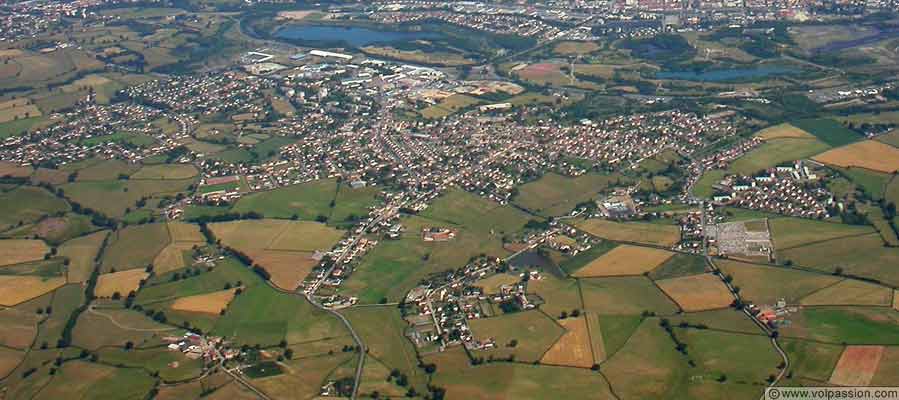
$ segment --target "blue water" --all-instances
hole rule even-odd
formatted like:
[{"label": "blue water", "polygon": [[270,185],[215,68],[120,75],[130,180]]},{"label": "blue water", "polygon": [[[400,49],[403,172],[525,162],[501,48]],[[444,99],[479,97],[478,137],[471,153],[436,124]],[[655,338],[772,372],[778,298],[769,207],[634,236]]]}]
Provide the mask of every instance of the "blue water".
[{"label": "blue water", "polygon": [[307,42],[343,42],[354,47],[364,46],[375,43],[386,43],[400,41],[408,41],[422,39],[435,39],[443,36],[437,32],[413,32],[385,31],[354,27],[343,27],[300,25],[291,25],[278,30],[274,35],[279,38],[293,40],[299,40]]},{"label": "blue water", "polygon": [[663,79],[671,79],[710,82],[721,82],[745,80],[768,77],[772,76],[787,75],[799,72],[799,70],[794,68],[779,66],[768,66],[764,67],[712,70],[699,72],[691,71],[669,71],[659,72],[655,74],[656,78]]}]

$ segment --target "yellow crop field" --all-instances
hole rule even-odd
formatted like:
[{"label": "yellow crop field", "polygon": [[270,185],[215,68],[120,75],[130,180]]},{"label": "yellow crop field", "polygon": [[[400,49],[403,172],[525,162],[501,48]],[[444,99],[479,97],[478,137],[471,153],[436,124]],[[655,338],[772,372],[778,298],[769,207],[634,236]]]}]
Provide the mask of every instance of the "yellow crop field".
[{"label": "yellow crop field", "polygon": [[685,311],[689,312],[716,309],[728,307],[733,302],[733,297],[724,284],[719,278],[711,274],[696,275],[660,280],[655,283]]},{"label": "yellow crop field", "polygon": [[65,277],[45,278],[37,276],[24,276],[2,275],[0,278],[0,305],[5,306],[13,306],[26,301],[43,295],[64,285],[66,281]]},{"label": "yellow crop field", "polygon": [[102,274],[98,278],[94,294],[98,297],[112,297],[115,293],[119,293],[122,297],[126,296],[132,291],[136,291],[141,281],[150,275],[141,269],[133,269],[124,271]]},{"label": "yellow crop field", "polygon": [[784,123],[766,128],[756,133],[756,136],[764,140],[783,138],[808,138],[813,140],[814,136],[807,132],[787,123]]},{"label": "yellow crop field", "polygon": [[17,264],[37,260],[41,260],[49,250],[48,246],[41,240],[13,239],[9,240],[0,240],[0,266]]},{"label": "yellow crop field", "polygon": [[812,158],[822,163],[844,167],[858,167],[880,172],[891,173],[899,171],[899,149],[881,142],[871,140],[867,140],[830,150]]},{"label": "yellow crop field", "polygon": [[624,223],[616,222],[600,219],[588,219],[575,223],[576,227],[596,236],[618,241],[642,243],[664,246],[672,246],[680,240],[680,232],[678,227],[673,225],[664,225],[634,222]]},{"label": "yellow crop field", "polygon": [[216,292],[179,298],[170,306],[172,310],[203,313],[212,314],[219,314],[221,310],[225,309],[235,296],[235,289],[229,289]]},{"label": "yellow crop field", "polygon": [[545,364],[569,366],[587,368],[591,367],[594,363],[589,332],[588,331],[586,318],[582,316],[577,318],[568,318],[557,321],[567,330],[559,339],[544,355],[540,361]]},{"label": "yellow crop field", "polygon": [[580,277],[624,276],[631,275],[640,275],[654,269],[672,257],[674,253],[660,249],[627,245],[622,245],[614,248],[575,272],[573,276]]}]

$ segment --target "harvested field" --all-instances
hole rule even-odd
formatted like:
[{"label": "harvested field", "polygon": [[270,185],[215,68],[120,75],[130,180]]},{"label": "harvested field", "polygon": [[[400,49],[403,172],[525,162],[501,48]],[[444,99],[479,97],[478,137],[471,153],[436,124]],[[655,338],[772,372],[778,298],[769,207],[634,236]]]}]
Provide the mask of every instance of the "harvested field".
[{"label": "harvested field", "polygon": [[305,252],[248,249],[246,253],[252,259],[254,263],[260,265],[269,273],[271,282],[282,289],[293,290],[297,288],[304,279],[319,262],[312,258],[313,253]]},{"label": "harvested field", "polygon": [[875,171],[887,173],[892,173],[899,170],[899,149],[881,142],[871,140],[867,140],[831,150],[812,158],[815,160],[826,164],[844,167],[859,167]]},{"label": "harvested field", "polygon": [[892,303],[893,309],[899,311],[899,290],[894,290]]},{"label": "harvested field", "polygon": [[877,371],[879,364],[884,352],[884,346],[847,346],[843,352],[830,378],[829,383],[844,386],[866,386],[870,384],[872,379]]},{"label": "harvested field", "polygon": [[640,275],[654,269],[672,257],[674,253],[664,250],[652,248],[626,245],[620,245],[575,272],[573,276],[580,277],[623,276],[632,275]]},{"label": "harvested field", "polygon": [[31,175],[33,171],[31,167],[26,167],[10,162],[0,161],[0,177],[27,177]]},{"label": "harvested field", "polygon": [[553,49],[554,53],[562,55],[578,55],[590,53],[600,49],[599,45],[593,42],[569,41],[564,41],[558,43]]},{"label": "harvested field", "polygon": [[599,315],[595,313],[586,313],[585,316],[587,327],[589,333],[594,363],[601,363],[607,359],[609,352],[607,351],[602,329]]},{"label": "harvested field", "polygon": [[0,347],[0,376],[5,377],[15,370],[17,367],[25,357],[25,352],[18,350],[11,349]]},{"label": "harvested field", "polygon": [[162,274],[190,266],[189,265],[185,255],[185,252],[191,251],[197,243],[191,242],[179,242],[172,243],[167,246],[157,255],[153,261],[154,271],[157,274]]},{"label": "harvested field", "polygon": [[32,261],[41,260],[49,250],[48,246],[41,240],[10,239],[8,240],[0,240],[0,266],[17,264]]},{"label": "harvested field", "polygon": [[568,318],[558,321],[566,331],[559,339],[543,356],[540,362],[546,364],[590,368],[594,363],[594,358],[592,350],[591,341],[585,315],[577,318]]},{"label": "harvested field", "polygon": [[893,290],[889,288],[866,282],[850,279],[846,279],[834,285],[818,291],[802,299],[799,304],[806,305],[873,305],[890,306],[893,302]]},{"label": "harvested field", "polygon": [[119,293],[122,297],[126,296],[132,291],[136,291],[141,281],[147,278],[148,274],[142,269],[134,269],[112,273],[108,273],[99,275],[94,293],[98,297],[112,297],[114,293]]},{"label": "harvested field", "polygon": [[576,227],[596,236],[618,241],[644,243],[662,246],[672,246],[680,240],[680,232],[678,227],[674,225],[664,225],[634,222],[628,223],[622,223],[609,221],[601,219],[589,219],[575,223]]},{"label": "harvested field", "polygon": [[805,131],[787,123],[785,123],[765,128],[754,135],[764,140],[782,138],[814,138],[814,136]]},{"label": "harvested field", "polygon": [[178,298],[170,307],[172,310],[182,311],[203,313],[219,315],[220,311],[226,308],[235,295],[235,289],[230,289],[206,294]]},{"label": "harvested field", "polygon": [[65,277],[44,278],[37,276],[18,275],[10,276],[4,275],[0,277],[0,305],[5,306],[13,306],[31,299],[38,297],[58,288],[66,283]]},{"label": "harvested field", "polygon": [[688,312],[708,310],[727,307],[733,302],[733,297],[724,284],[717,276],[710,274],[703,274],[656,281],[656,284],[684,310]]},{"label": "harvested field", "polygon": [[24,349],[30,347],[37,333],[37,327],[40,317],[32,312],[28,311],[21,311],[16,309],[8,308],[6,309],[0,309],[0,346],[20,349]]}]

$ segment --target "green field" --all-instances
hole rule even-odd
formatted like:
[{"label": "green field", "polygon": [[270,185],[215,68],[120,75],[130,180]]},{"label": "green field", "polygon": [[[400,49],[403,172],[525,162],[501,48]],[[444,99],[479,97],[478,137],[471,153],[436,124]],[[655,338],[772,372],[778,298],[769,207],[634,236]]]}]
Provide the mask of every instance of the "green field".
[{"label": "green field", "polygon": [[[807,379],[821,382],[825,382],[829,379],[838,360],[843,350],[843,346],[790,339],[785,339],[780,341],[784,350],[788,355],[791,362],[791,369],[794,379]],[[791,380],[787,379],[787,385],[790,385]]]},{"label": "green field", "polygon": [[475,338],[479,340],[494,339],[496,344],[495,348],[473,353],[478,357],[501,359],[512,357],[517,361],[528,362],[535,362],[555,343],[564,332],[564,328],[552,319],[540,311],[524,311],[493,317],[470,320],[469,325]]},{"label": "green field", "polygon": [[793,218],[773,218],[769,223],[774,245],[777,250],[781,251],[808,244],[844,237],[856,236],[874,232],[871,227],[819,221],[807,219]]},{"label": "green field", "polygon": [[218,319],[212,333],[223,336],[238,343],[244,344],[269,346],[277,344],[282,340],[292,343],[311,341],[329,337],[347,335],[345,329],[336,317],[316,309],[303,298],[296,295],[277,292],[268,285],[259,284],[251,287],[232,301],[224,315]]},{"label": "green field", "polygon": [[581,292],[585,310],[594,312],[603,315],[638,315],[645,311],[654,312],[659,315],[667,315],[674,314],[679,308],[667,297],[648,279],[644,277],[616,277],[614,278],[591,278],[579,279]]},{"label": "green field", "polygon": [[786,162],[807,158],[828,150],[831,146],[824,142],[814,139],[799,139],[784,138],[769,140],[735,160],[730,166],[728,171],[745,175],[752,175],[758,172]]},{"label": "green field", "polygon": [[778,252],[778,258],[783,261],[790,260],[793,264],[815,269],[828,273],[833,273],[837,268],[841,268],[844,273],[879,280],[890,285],[899,286],[899,270],[891,266],[899,265],[899,249],[884,246],[882,238],[876,232],[867,235],[847,237],[794,248]]},{"label": "green field", "polygon": [[648,275],[650,279],[656,280],[680,277],[704,273],[706,269],[706,262],[704,258],[698,256],[683,254],[677,254],[653,270]]},{"label": "green field", "polygon": [[152,197],[162,195],[173,195],[185,191],[193,180],[100,180],[98,181],[85,181],[66,184],[61,187],[68,198],[86,207],[99,211],[111,217],[121,217],[125,215],[127,210],[136,208],[136,202],[142,198]]},{"label": "green field", "polygon": [[589,249],[569,258],[564,259],[559,266],[566,273],[570,274],[585,266],[599,257],[617,247],[616,243],[608,241],[602,241],[601,243],[595,244]]},{"label": "green field", "polygon": [[[233,211],[243,213],[253,211],[264,215],[269,218],[289,218],[296,216],[305,220],[312,220],[322,216],[336,223],[342,222],[352,214],[360,217],[367,216],[369,207],[377,203],[375,197],[377,191],[371,188],[353,189],[340,185],[334,179],[326,179],[288,186],[269,191],[256,193],[241,198],[233,208]],[[334,206],[330,207],[333,200]]]},{"label": "green field", "polygon": [[7,229],[16,225],[20,222],[25,223],[35,222],[45,215],[69,210],[68,204],[63,200],[58,198],[52,194],[41,188],[31,187],[20,187],[8,192],[0,194],[0,207],[3,211],[0,215],[0,228]]},{"label": "green field", "polygon": [[807,119],[790,122],[791,124],[815,136],[821,141],[833,147],[839,147],[863,139],[861,135],[845,127],[835,120],[826,118],[820,119]]},{"label": "green field", "polygon": [[790,304],[794,304],[804,297],[811,293],[839,282],[842,278],[826,274],[818,274],[781,267],[769,267],[727,260],[716,261],[716,265],[726,273],[733,277],[733,284],[741,288],[741,296],[748,302],[773,305],[780,299],[784,299]]},{"label": "green field", "polygon": [[833,167],[841,174],[857,185],[861,189],[873,199],[876,200],[884,198],[884,192],[887,185],[891,178],[891,175],[860,168],[841,168]]},{"label": "green field", "polygon": [[252,270],[232,258],[228,258],[219,262],[211,272],[204,272],[199,275],[185,278],[173,282],[170,277],[164,276],[150,282],[137,293],[136,303],[145,306],[182,297],[214,292],[224,289],[226,284],[232,287],[244,286],[248,287],[262,283]]},{"label": "green field", "polygon": [[[401,219],[405,231],[399,240],[384,240],[364,257],[351,278],[342,286],[350,295],[357,296],[362,303],[375,303],[385,298],[393,302],[401,299],[424,278],[432,274],[464,266],[470,258],[483,254],[500,257],[511,253],[502,247],[502,237],[518,233],[527,221],[526,214],[511,207],[503,206],[465,192],[454,190],[437,199],[434,204],[418,216]],[[444,242],[424,242],[421,237],[421,230],[431,227],[444,227],[458,229],[455,239]]]},{"label": "green field", "polygon": [[102,259],[102,272],[114,271],[121,271],[146,267],[152,264],[157,255],[170,243],[171,239],[165,223],[153,223],[155,224],[135,225],[129,226],[113,233]]},{"label": "green field", "polygon": [[530,365],[519,363],[488,363],[477,366],[471,366],[463,350],[456,348],[428,357],[424,360],[437,366],[437,371],[432,380],[433,385],[446,389],[446,399],[468,399],[477,400],[500,399],[545,399],[557,397],[564,393],[563,397],[584,399],[591,398],[607,399],[612,398],[608,384],[602,375],[589,370],[563,367]]},{"label": "green field", "polygon": [[726,176],[728,172],[724,170],[710,170],[705,172],[699,180],[695,184],[693,191],[694,196],[702,198],[711,198],[715,191],[713,186],[722,180]]},{"label": "green field", "polygon": [[519,194],[513,200],[515,204],[544,216],[558,216],[565,215],[574,209],[577,204],[596,198],[597,194],[626,179],[619,175],[603,175],[591,173],[572,178],[553,173],[548,173],[539,179],[519,187]]},{"label": "green field", "polygon": [[782,336],[787,337],[804,338],[821,342],[837,344],[879,344],[890,345],[899,342],[899,311],[881,307],[813,307],[804,309],[798,313],[790,315],[791,325],[780,329]]},{"label": "green field", "polygon": [[418,389],[427,383],[427,378],[423,371],[419,368],[415,350],[410,340],[404,336],[407,323],[402,319],[399,309],[395,307],[370,307],[364,308],[347,309],[341,312],[349,320],[369,350],[369,355],[382,363],[391,369],[395,368],[407,375],[411,384]]}]

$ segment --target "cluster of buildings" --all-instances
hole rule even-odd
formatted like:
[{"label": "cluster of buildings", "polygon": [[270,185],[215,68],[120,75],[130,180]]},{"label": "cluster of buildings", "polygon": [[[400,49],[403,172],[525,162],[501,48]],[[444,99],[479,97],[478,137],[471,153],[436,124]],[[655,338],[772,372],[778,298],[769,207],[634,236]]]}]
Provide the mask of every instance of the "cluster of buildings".
[{"label": "cluster of buildings", "polygon": [[222,350],[219,349],[225,344],[221,337],[208,337],[187,331],[183,336],[167,336],[162,338],[162,342],[167,343],[167,348],[171,351],[175,351],[183,353],[186,358],[194,360],[202,359],[207,363],[212,363],[218,361],[229,360],[239,355],[239,350],[230,348]]},{"label": "cluster of buildings", "polygon": [[823,185],[819,176],[808,164],[799,160],[790,165],[776,166],[756,176],[729,175],[713,186],[716,191],[712,201],[720,205],[729,205],[741,208],[765,211],[785,215],[806,218],[823,219],[831,216],[829,211],[835,207],[836,201],[833,194]]},{"label": "cluster of buildings", "polygon": [[435,20],[463,27],[470,29],[505,35],[516,35],[522,37],[530,37],[543,41],[555,39],[562,33],[561,29],[538,19],[511,14],[481,13],[459,13],[451,11],[435,10],[404,12],[380,12],[372,14],[369,18],[379,23],[391,24],[414,23],[421,23]]}]

